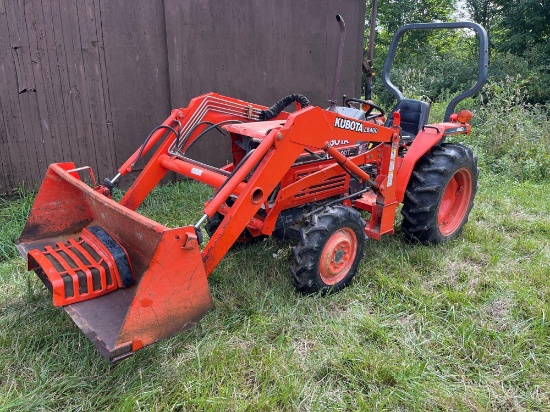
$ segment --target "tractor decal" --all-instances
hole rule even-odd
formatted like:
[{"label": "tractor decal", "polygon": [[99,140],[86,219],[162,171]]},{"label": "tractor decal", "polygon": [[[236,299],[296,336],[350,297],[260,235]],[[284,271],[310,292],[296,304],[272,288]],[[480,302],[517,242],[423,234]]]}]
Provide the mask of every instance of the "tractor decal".
[{"label": "tractor decal", "polygon": [[336,117],[334,126],[342,129],[363,133],[363,124],[360,122],[342,118]]},{"label": "tractor decal", "polygon": [[331,140],[330,143],[331,146],[339,146],[349,144],[349,140]]}]

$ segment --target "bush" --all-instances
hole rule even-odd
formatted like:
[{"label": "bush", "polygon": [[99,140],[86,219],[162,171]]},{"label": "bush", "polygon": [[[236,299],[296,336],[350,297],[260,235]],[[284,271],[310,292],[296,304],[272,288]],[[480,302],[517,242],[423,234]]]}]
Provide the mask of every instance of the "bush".
[{"label": "bush", "polygon": [[548,106],[527,104],[527,97],[521,77],[508,77],[501,81],[488,83],[484,88],[478,103],[478,107],[473,110],[474,116],[472,123],[473,133],[468,136],[461,136],[462,140],[474,148],[480,157],[482,164],[492,172],[520,181],[527,181],[542,182],[550,177],[550,119],[548,115]]},{"label": "bush", "polygon": [[[518,75],[514,77],[504,76],[502,80],[491,80],[484,87],[480,95],[461,101],[455,111],[465,108],[473,112],[472,127],[472,135],[457,135],[453,140],[471,146],[478,156],[482,167],[488,171],[519,181],[541,182],[550,178],[550,128],[549,105],[529,104],[527,88],[530,83],[525,77]],[[436,99],[429,98],[428,92],[432,83],[424,70],[410,70],[400,72],[400,86],[408,97],[432,102],[429,123],[442,122],[448,102],[456,95],[456,91],[443,90]],[[383,97],[382,93],[376,95]]]}]

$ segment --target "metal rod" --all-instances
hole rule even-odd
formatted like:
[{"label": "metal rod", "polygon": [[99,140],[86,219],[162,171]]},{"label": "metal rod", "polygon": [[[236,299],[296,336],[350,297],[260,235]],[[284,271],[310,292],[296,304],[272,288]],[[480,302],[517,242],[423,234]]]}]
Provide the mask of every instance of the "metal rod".
[{"label": "metal rod", "polygon": [[205,213],[194,226],[197,229],[201,226],[208,217],[207,213],[206,215]]},{"label": "metal rod", "polygon": [[325,142],[325,146],[324,149],[329,155],[333,157],[336,162],[348,173],[354,175],[357,179],[365,182],[371,186],[377,189],[377,184],[371,179],[370,175],[363,170],[340,152],[329,144],[328,142]]},{"label": "metal rod", "polygon": [[370,24],[369,47],[367,60],[363,62],[363,70],[365,73],[365,100],[371,100],[372,96],[372,79],[374,74],[373,71],[373,66],[374,50],[376,30],[377,3],[377,0],[373,0],[371,13]]},{"label": "metal rod", "polygon": [[121,173],[117,173],[113,178],[113,179],[110,180],[111,183],[113,183],[121,177]]},{"label": "metal rod", "polygon": [[337,100],[337,96],[343,55],[345,36],[345,23],[343,18],[339,14],[335,17],[339,24],[340,28],[340,40],[337,57],[335,74],[331,96],[331,100],[330,101],[331,105],[328,111],[335,111]]}]

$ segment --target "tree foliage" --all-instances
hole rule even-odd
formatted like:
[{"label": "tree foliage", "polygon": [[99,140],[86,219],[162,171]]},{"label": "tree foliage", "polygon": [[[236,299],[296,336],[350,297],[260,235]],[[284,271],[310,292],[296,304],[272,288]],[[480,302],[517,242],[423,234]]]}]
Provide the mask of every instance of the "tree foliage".
[{"label": "tree foliage", "polygon": [[[479,23],[488,31],[490,42],[490,62],[489,75],[491,81],[502,81],[509,77],[519,78],[529,103],[545,103],[550,100],[550,1],[546,0],[416,0],[412,1],[380,0],[378,4],[377,31],[374,65],[375,71],[381,71],[393,33],[404,24],[419,22],[448,21],[465,19]],[[400,42],[391,77],[396,85],[406,88],[418,97],[424,97],[434,102],[464,90],[475,80],[477,68],[477,43],[471,34],[463,31],[456,31],[450,34],[439,31],[416,31],[405,35]],[[390,97],[383,89],[380,81],[375,81],[373,88],[385,104],[390,104]],[[367,26],[369,22],[370,7],[368,7]],[[369,27],[364,31],[368,35]]]}]

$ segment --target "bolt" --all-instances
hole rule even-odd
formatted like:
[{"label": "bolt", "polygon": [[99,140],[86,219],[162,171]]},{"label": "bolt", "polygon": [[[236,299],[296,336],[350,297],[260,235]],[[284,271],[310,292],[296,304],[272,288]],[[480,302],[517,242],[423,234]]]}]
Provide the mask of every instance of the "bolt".
[{"label": "bolt", "polygon": [[283,136],[282,133],[279,132],[277,136],[277,140],[280,140],[278,141],[282,140]]}]

